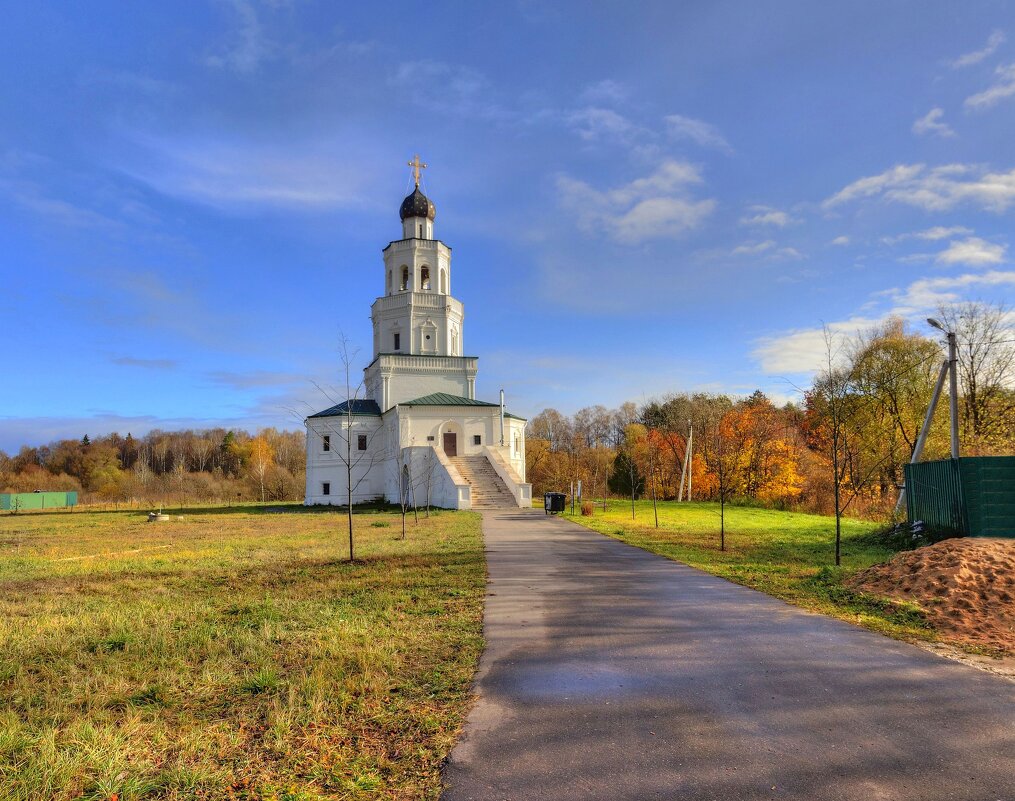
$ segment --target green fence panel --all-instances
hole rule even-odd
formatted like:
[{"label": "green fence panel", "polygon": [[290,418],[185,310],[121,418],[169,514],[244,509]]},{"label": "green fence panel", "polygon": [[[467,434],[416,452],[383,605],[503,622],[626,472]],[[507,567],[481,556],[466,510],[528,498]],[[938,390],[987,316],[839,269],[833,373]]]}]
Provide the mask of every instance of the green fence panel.
[{"label": "green fence panel", "polygon": [[959,459],[962,484],[965,495],[968,519],[968,532],[970,536],[1015,538],[1015,456],[1000,457],[968,457]]},{"label": "green fence panel", "polygon": [[960,472],[953,459],[905,465],[905,480],[909,521],[922,521],[933,529],[965,532],[966,528]]},{"label": "green fence panel", "polygon": [[1015,538],[1015,456],[998,457],[963,457],[957,460],[945,460],[906,465],[907,510],[910,521],[923,521],[933,528],[959,531],[970,536]]},{"label": "green fence panel", "polygon": [[23,510],[37,510],[69,507],[77,505],[77,492],[32,492],[30,493],[8,493],[0,494],[0,510],[14,511]]}]

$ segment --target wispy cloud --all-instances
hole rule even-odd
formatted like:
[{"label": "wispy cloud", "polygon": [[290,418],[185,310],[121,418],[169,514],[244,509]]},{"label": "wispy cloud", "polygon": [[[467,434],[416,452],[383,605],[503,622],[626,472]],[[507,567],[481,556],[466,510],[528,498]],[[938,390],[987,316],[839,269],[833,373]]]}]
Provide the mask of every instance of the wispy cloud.
[{"label": "wispy cloud", "polygon": [[699,226],[714,210],[717,201],[710,199],[697,200],[691,197],[690,188],[703,182],[696,169],[689,163],[667,160],[652,174],[613,189],[599,190],[582,181],[561,175],[556,182],[561,205],[575,216],[581,228],[589,232],[605,231],[611,238],[624,243],[638,243],[652,239],[677,237]]},{"label": "wispy cloud", "polygon": [[589,106],[568,113],[566,119],[569,126],[585,141],[617,140],[623,142],[629,141],[634,136],[645,133],[644,129],[636,125],[622,115],[612,109]]},{"label": "wispy cloud", "polygon": [[740,219],[741,225],[764,226],[773,226],[782,228],[799,221],[784,211],[764,205],[753,205],[749,207],[748,214]]},{"label": "wispy cloud", "polygon": [[1002,100],[1015,96],[1015,63],[997,67],[995,71],[995,82],[986,89],[965,99],[964,105],[967,109],[980,110],[992,107]]},{"label": "wispy cloud", "polygon": [[582,101],[592,104],[611,103],[619,103],[625,101],[630,94],[629,86],[611,79],[604,79],[588,86],[582,91],[580,97]]},{"label": "wispy cloud", "polygon": [[950,265],[985,266],[1001,264],[1005,262],[1007,245],[994,244],[977,237],[970,237],[960,241],[952,241],[947,249],[938,254],[935,260],[938,264]]},{"label": "wispy cloud", "polygon": [[416,105],[424,106],[431,110],[459,117],[493,120],[509,120],[519,117],[496,99],[493,84],[482,72],[467,66],[429,59],[401,62],[389,80],[390,85],[404,93],[406,99]]},{"label": "wispy cloud", "polygon": [[111,363],[121,366],[132,367],[155,370],[174,370],[179,364],[176,360],[168,359],[151,359],[126,356],[111,358]]},{"label": "wispy cloud", "polygon": [[846,246],[850,244],[850,237],[845,235],[840,235],[832,240],[830,244],[837,246]]},{"label": "wispy cloud", "polygon": [[122,171],[165,195],[230,211],[261,208],[309,210],[346,207],[362,202],[364,190],[370,185],[365,164],[354,164],[333,150],[323,150],[315,144],[294,145],[260,145],[220,139],[167,139],[139,136],[140,153],[121,167]]},{"label": "wispy cloud", "polygon": [[701,146],[712,148],[729,153],[734,151],[726,139],[714,125],[697,119],[675,114],[671,114],[664,118],[669,135],[673,138],[679,140],[690,140]]},{"label": "wispy cloud", "polygon": [[235,16],[235,24],[230,31],[227,43],[217,52],[206,57],[205,63],[216,68],[227,68],[239,73],[248,74],[255,72],[258,68],[275,50],[275,46],[266,36],[255,4],[249,0],[227,0]]},{"label": "wispy cloud", "polygon": [[912,126],[913,133],[920,135],[935,134],[944,138],[951,138],[956,136],[955,131],[946,123],[942,121],[944,114],[943,108],[935,107],[922,117],[917,119]]},{"label": "wispy cloud", "polygon": [[214,382],[235,389],[249,389],[263,387],[272,387],[292,385],[306,382],[306,376],[288,372],[277,372],[260,370],[247,372],[223,371],[215,371],[208,373],[208,378]]},{"label": "wispy cloud", "polygon": [[882,237],[881,241],[886,244],[892,245],[909,240],[937,241],[951,237],[973,233],[971,229],[963,226],[935,226],[924,230],[891,236]]},{"label": "wispy cloud", "polygon": [[761,242],[751,243],[744,243],[734,248],[730,253],[735,256],[740,255],[756,255],[774,249],[777,243],[773,240],[766,240]]},{"label": "wispy cloud", "polygon": [[951,164],[929,169],[923,164],[897,165],[878,175],[862,178],[850,184],[823,202],[822,206],[827,210],[866,198],[881,197],[887,200],[917,207],[929,211],[946,211],[966,202],[996,213],[1002,213],[1015,203],[1015,169],[1005,173],[988,172],[978,165]]},{"label": "wispy cloud", "polygon": [[995,53],[1006,40],[1005,34],[1000,29],[995,29],[989,36],[984,46],[980,49],[964,54],[948,63],[953,68],[961,68],[977,64],[983,61]]}]

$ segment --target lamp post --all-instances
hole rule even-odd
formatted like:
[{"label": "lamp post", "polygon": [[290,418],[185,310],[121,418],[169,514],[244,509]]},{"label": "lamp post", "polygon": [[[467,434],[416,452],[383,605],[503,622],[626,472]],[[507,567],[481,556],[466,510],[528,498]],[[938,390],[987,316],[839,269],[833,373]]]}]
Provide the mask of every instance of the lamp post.
[{"label": "lamp post", "polygon": [[[957,345],[955,332],[948,332],[939,321],[933,318],[928,318],[926,323],[946,334],[948,343],[948,356],[941,366],[934,390],[910,460],[914,464],[920,460],[926,442],[939,398],[942,391],[946,374],[950,377],[950,419],[951,441],[951,459],[959,459],[958,420],[957,361]],[[906,489],[903,485],[895,509],[896,515],[900,512],[906,500]]]},{"label": "lamp post", "polygon": [[928,318],[927,321],[929,325],[945,333],[948,345],[948,359],[950,402],[950,435],[951,459],[959,459],[958,407],[957,356],[957,339],[954,332],[947,331],[939,321],[933,318]]}]

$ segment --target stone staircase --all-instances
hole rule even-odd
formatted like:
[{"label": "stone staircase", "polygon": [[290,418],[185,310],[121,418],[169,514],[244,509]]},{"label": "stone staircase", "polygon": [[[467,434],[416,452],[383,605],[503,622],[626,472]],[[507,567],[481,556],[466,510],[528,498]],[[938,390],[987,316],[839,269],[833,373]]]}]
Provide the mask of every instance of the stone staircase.
[{"label": "stone staircase", "polygon": [[472,510],[517,508],[516,499],[485,456],[458,456],[449,459],[462,477],[471,486]]}]

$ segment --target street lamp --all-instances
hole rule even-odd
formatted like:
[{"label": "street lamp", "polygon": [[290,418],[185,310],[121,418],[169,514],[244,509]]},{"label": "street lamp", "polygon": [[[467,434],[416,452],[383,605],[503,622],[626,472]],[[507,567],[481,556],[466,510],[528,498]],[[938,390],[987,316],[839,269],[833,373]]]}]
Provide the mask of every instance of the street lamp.
[{"label": "street lamp", "polygon": [[945,334],[948,342],[948,360],[950,399],[951,458],[955,459],[959,458],[958,411],[957,353],[957,341],[955,333],[947,330],[942,323],[934,318],[928,318],[927,323]]}]

